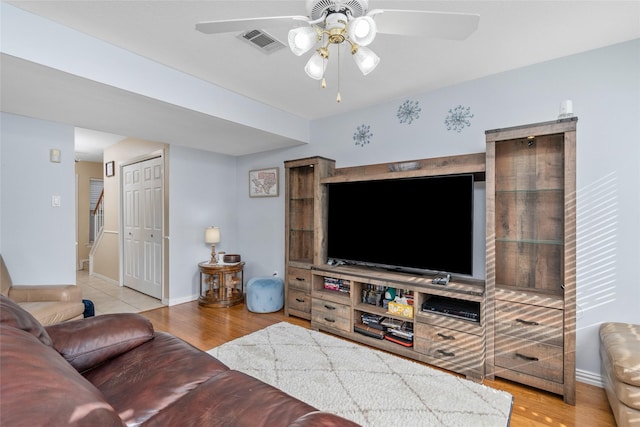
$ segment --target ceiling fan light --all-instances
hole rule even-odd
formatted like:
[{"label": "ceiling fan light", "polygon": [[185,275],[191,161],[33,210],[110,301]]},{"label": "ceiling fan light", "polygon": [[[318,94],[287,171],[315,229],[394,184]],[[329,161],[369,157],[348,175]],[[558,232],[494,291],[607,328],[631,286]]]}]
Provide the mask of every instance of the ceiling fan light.
[{"label": "ceiling fan light", "polygon": [[360,46],[353,54],[353,58],[363,75],[367,75],[376,68],[380,60],[380,59],[371,49],[364,47]]},{"label": "ceiling fan light", "polygon": [[326,67],[326,63],[325,59],[319,52],[315,52],[311,57],[307,63],[304,69],[308,76],[312,79],[319,80],[323,78]]},{"label": "ceiling fan light", "polygon": [[377,27],[374,19],[368,16],[361,16],[350,21],[348,31],[349,39],[360,46],[367,46],[374,40],[377,33]]},{"label": "ceiling fan light", "polygon": [[309,51],[318,40],[318,35],[316,30],[312,27],[298,27],[290,30],[288,34],[288,41],[290,49],[295,55],[299,56]]}]

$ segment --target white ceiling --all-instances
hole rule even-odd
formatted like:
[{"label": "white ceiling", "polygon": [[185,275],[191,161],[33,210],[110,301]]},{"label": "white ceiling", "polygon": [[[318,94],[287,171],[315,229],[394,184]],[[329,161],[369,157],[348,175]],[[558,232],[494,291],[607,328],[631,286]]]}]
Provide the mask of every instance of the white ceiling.
[{"label": "white ceiling", "polygon": [[103,158],[102,154],[104,149],[125,139],[127,137],[83,128],[75,128],[75,161],[102,162]]},{"label": "white ceiling", "polygon": [[[306,14],[304,1],[21,1],[6,2],[157,62],[276,108],[310,120],[326,117],[501,72],[633,39],[640,38],[640,1],[370,1],[370,8],[446,11],[476,13],[480,15],[479,29],[466,40],[458,41],[379,35],[370,46],[381,58],[380,66],[366,77],[361,75],[349,57],[344,57],[341,64],[341,104],[336,103],[336,55],[330,58],[326,89],[321,89],[318,82],[307,77],[303,70],[310,53],[298,58],[285,48],[268,55],[239,39],[236,34],[205,35],[193,29],[197,22],[222,19]],[[300,142],[265,138],[258,143],[241,147],[229,137],[229,143],[203,144],[202,139],[211,134],[212,126],[224,126],[225,134],[251,131],[213,117],[202,117],[202,113],[188,111],[150,99],[134,99],[135,121],[116,123],[124,118],[109,116],[100,117],[101,110],[69,108],[68,117],[51,101],[52,106],[28,105],[12,106],[13,97],[3,97],[2,109],[115,134],[168,142],[179,139],[181,144],[234,155],[244,154],[288,146]],[[10,73],[8,67],[26,64],[3,57],[2,90],[17,87],[26,92],[33,85],[19,84],[25,72]],[[76,85],[83,96],[93,89],[84,82],[65,79],[65,85]],[[181,122],[179,135],[172,135],[169,126],[174,112]],[[286,30],[265,30],[286,44]],[[169,123],[156,124],[160,129],[151,130],[153,117],[166,117]],[[96,97],[106,88],[96,89]],[[28,109],[38,110],[30,115]],[[64,102],[74,103],[67,97]]]}]

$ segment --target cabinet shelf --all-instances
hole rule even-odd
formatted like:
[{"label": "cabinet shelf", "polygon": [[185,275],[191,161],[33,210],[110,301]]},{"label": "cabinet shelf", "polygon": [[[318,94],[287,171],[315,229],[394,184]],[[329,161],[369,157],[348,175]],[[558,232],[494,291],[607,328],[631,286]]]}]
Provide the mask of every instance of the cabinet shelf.
[{"label": "cabinet shelf", "polygon": [[[378,315],[383,316],[383,317],[388,316],[387,310],[381,307],[376,306],[369,304],[362,303],[358,303],[354,305],[354,309],[364,312]],[[393,317],[395,316],[391,316],[389,317]]]},{"label": "cabinet shelf", "polygon": [[382,307],[376,306],[370,304],[362,303],[358,303],[354,305],[353,309],[362,312],[379,315],[379,316],[391,318],[403,321],[407,321],[411,322],[415,321],[413,317],[406,317],[392,314]]},{"label": "cabinet shelf", "polygon": [[341,336],[370,346],[376,348],[406,357],[423,361],[425,361],[420,354],[415,351],[413,347],[405,347],[387,340],[370,337],[356,332],[345,334],[340,334]]},{"label": "cabinet shelf", "polygon": [[319,297],[342,302],[347,304],[350,300],[350,293],[333,290],[317,289],[313,289],[313,295]]},{"label": "cabinet shelf", "polygon": [[565,190],[562,188],[524,188],[522,189],[498,189],[494,192],[497,194],[521,193],[530,193],[534,194],[539,193],[561,193]]},{"label": "cabinet shelf", "polygon": [[304,267],[305,263],[307,267],[313,263],[313,259],[311,258],[290,258],[289,262],[289,266],[300,267]]},{"label": "cabinet shelf", "polygon": [[495,240],[496,242],[513,243],[539,244],[546,245],[562,245],[565,243],[561,240],[550,240],[528,239],[514,239],[496,238]]},{"label": "cabinet shelf", "polygon": [[500,288],[506,290],[526,293],[530,301],[533,293],[535,295],[547,296],[553,298],[562,298],[563,292],[563,287],[562,283],[557,282],[552,284],[553,288],[546,288],[534,287],[522,285],[497,282],[495,283],[496,289]]}]

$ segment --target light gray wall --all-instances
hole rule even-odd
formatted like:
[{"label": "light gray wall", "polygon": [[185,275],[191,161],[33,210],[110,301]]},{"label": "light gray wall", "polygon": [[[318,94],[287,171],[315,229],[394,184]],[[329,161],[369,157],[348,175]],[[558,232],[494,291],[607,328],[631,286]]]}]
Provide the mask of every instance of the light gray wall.
[{"label": "light gray wall", "polygon": [[[75,283],[75,180],[74,157],[74,127],[15,115],[0,113],[1,127],[0,149],[1,153],[0,187],[1,211],[0,236],[4,259],[15,284],[60,284]],[[52,148],[61,149],[61,163],[49,162],[49,153]],[[61,207],[52,207],[52,195],[60,195]]]},{"label": "light gray wall", "polygon": [[[599,382],[598,325],[606,320],[640,323],[640,289],[637,276],[637,266],[640,260],[640,95],[640,39],[500,74],[431,92],[421,93],[348,114],[339,114],[341,106],[350,101],[343,97],[342,104],[336,106],[336,116],[311,122],[311,144],[283,151],[242,157],[237,170],[240,187],[238,202],[240,247],[255,276],[284,269],[284,198],[281,194],[277,201],[251,199],[241,190],[247,181],[247,170],[261,167],[281,166],[284,160],[319,155],[335,159],[337,167],[360,165],[471,153],[485,151],[485,130],[555,120],[562,100],[571,99],[578,119],[577,144],[577,276],[578,282],[577,367],[581,381]],[[444,123],[448,111],[459,105],[469,107],[472,114],[471,125],[460,132],[448,131]],[[399,107],[405,100],[418,101],[421,109],[418,119],[411,124],[400,124],[396,115]],[[372,140],[363,147],[354,145],[353,135],[359,125],[371,125]],[[476,229],[484,226],[484,214],[476,215]],[[270,242],[268,251],[253,242]],[[483,249],[474,253],[484,261]]]},{"label": "light gray wall", "polygon": [[183,147],[171,146],[169,156],[170,167],[169,192],[169,245],[170,257],[169,262],[170,304],[174,304],[193,300],[198,297],[199,283],[198,262],[210,260],[211,246],[204,242],[205,228],[212,225],[221,227],[221,241],[216,246],[216,251],[235,253],[241,252],[238,244],[236,211],[238,187],[236,181],[236,158]]}]

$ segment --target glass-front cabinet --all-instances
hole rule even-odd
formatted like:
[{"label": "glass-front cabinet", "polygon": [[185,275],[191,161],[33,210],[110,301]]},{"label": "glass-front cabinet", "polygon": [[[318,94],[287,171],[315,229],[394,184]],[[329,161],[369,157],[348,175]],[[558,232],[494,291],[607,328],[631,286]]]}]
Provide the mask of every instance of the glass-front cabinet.
[{"label": "glass-front cabinet", "polygon": [[493,330],[487,334],[487,374],[506,378],[563,395],[567,403],[575,403],[575,153],[577,117],[556,121],[496,130],[486,132],[487,148],[486,159],[487,234],[486,279],[489,315],[493,317]]},{"label": "glass-front cabinet", "polygon": [[333,160],[315,156],[297,160],[285,161],[285,261],[286,265],[285,282],[285,315],[292,315],[311,320],[311,275],[310,270],[313,264],[326,262],[326,249],[324,233],[326,220],[326,188],[319,183],[321,179],[333,173],[335,164]]}]

